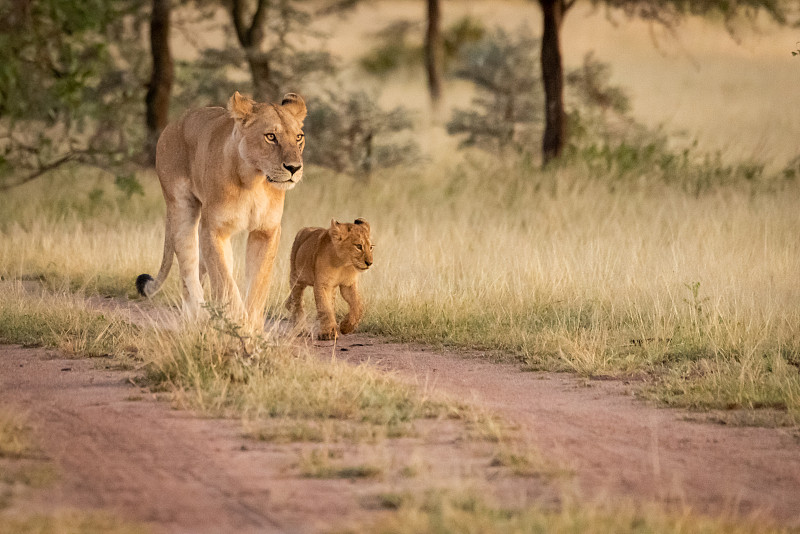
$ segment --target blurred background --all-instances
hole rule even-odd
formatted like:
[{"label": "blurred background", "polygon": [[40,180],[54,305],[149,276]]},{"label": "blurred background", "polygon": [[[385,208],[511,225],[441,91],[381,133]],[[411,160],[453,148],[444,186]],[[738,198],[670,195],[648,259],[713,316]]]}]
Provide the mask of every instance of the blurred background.
[{"label": "blurred background", "polygon": [[303,94],[309,105],[307,162],[337,171],[367,176],[376,169],[436,159],[439,154],[471,146],[523,158],[537,165],[554,159],[611,157],[603,152],[657,146],[680,155],[685,149],[733,162],[747,161],[772,169],[788,167],[796,155],[800,110],[795,104],[800,72],[796,3],[781,0],[713,1],[628,0],[486,1],[404,0],[390,1],[316,0],[130,1],[4,0],[0,76],[0,187],[7,189],[64,165],[81,163],[109,170],[120,186],[136,189],[136,167],[152,165],[154,143],[165,124],[191,106],[224,105],[235,89],[270,102],[291,91]]}]

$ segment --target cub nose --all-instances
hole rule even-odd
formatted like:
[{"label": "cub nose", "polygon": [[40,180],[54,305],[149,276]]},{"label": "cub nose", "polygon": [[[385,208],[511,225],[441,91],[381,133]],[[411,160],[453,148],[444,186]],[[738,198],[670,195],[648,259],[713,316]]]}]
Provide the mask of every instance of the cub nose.
[{"label": "cub nose", "polygon": [[288,165],[285,163],[283,163],[283,167],[290,172],[291,175],[294,175],[297,171],[301,169],[302,165]]},{"label": "cub nose", "polygon": [[373,262],[370,260],[364,260],[365,264],[367,267],[371,266]]}]

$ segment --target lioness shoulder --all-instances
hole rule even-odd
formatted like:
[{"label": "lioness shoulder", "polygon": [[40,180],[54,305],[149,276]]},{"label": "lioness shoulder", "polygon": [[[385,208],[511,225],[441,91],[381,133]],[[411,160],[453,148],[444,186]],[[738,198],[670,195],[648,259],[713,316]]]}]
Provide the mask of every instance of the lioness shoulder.
[{"label": "lioness shoulder", "polygon": [[[345,334],[352,332],[363,317],[364,309],[358,286],[359,274],[369,269],[373,262],[373,246],[371,240],[369,223],[360,218],[351,223],[340,223],[332,219],[329,228],[313,227],[302,228],[297,234],[293,243],[290,260],[290,284],[291,292],[286,304],[294,324],[300,324],[304,317],[302,296],[306,287],[313,286],[319,324],[318,339],[334,339],[338,332]],[[337,286],[349,307],[348,312],[337,328],[333,302]]]}]

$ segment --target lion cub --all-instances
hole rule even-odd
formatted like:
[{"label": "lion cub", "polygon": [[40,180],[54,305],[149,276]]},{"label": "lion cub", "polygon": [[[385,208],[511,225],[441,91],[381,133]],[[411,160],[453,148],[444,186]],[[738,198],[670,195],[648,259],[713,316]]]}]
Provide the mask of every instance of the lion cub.
[{"label": "lion cub", "polygon": [[339,330],[343,335],[353,331],[363,316],[363,306],[357,285],[359,273],[365,271],[373,264],[373,246],[370,239],[370,225],[363,219],[359,218],[353,223],[340,223],[332,218],[330,228],[307,227],[300,230],[293,241],[290,260],[290,284],[291,292],[286,304],[294,324],[300,324],[304,317],[302,298],[304,289],[308,286],[313,286],[319,324],[318,340],[336,339],[337,332],[333,301],[335,288],[339,287],[342,296],[349,306],[348,313],[339,326]]}]

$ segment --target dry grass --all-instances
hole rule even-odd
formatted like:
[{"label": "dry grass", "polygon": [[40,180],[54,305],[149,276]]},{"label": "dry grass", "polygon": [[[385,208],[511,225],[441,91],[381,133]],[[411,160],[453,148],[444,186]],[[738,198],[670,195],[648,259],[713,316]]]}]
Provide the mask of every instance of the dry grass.
[{"label": "dry grass", "polygon": [[444,417],[458,410],[458,406],[427,398],[414,388],[403,384],[365,364],[356,367],[338,360],[322,361],[307,348],[277,335],[248,335],[213,311],[210,323],[187,325],[177,331],[165,330],[154,332],[140,354],[146,361],[149,381],[153,387],[169,389],[178,405],[213,415],[236,416],[248,421],[248,434],[266,440],[334,441],[345,438],[372,440],[411,432],[410,422],[419,418]]},{"label": "dry grass", "polygon": [[18,534],[143,534],[150,532],[149,528],[120,520],[108,514],[96,512],[70,511],[65,511],[57,514],[22,517],[0,517],[0,531]]},{"label": "dry grass", "polygon": [[[332,216],[345,221],[361,216],[371,221],[375,238],[375,267],[361,278],[368,311],[361,328],[391,338],[502,351],[523,361],[530,369],[569,370],[586,376],[643,373],[664,377],[664,387],[654,397],[676,405],[696,407],[778,407],[797,421],[800,353],[800,291],[795,281],[800,265],[796,208],[800,195],[797,186],[776,183],[714,186],[699,197],[652,181],[641,168],[642,180],[614,186],[614,168],[604,176],[587,176],[579,164],[544,173],[512,164],[499,167],[488,160],[472,158],[469,163],[444,159],[435,171],[385,173],[365,183],[315,170],[288,196],[283,236],[274,274],[268,312],[280,318],[287,293],[288,251],[294,234],[301,226],[325,224]],[[111,280],[110,293],[130,293],[136,273],[155,270],[160,260],[162,234],[158,192],[150,182],[146,195],[130,213],[114,209],[86,220],[65,218],[42,204],[35,217],[25,210],[18,215],[26,224],[11,223],[16,214],[7,212],[0,247],[0,274],[16,280],[42,275],[52,287],[81,288],[84,293],[106,292],[100,280]],[[167,290],[157,302],[172,303],[178,291],[174,272]],[[192,401],[214,411],[224,392]],[[49,194],[57,196],[58,185],[43,183]],[[491,171],[506,177],[502,180],[485,179]],[[239,258],[243,251],[239,240],[234,250]],[[96,333],[77,336],[91,342]],[[32,337],[50,335],[47,327]]]},{"label": "dry grass", "polygon": [[29,429],[24,419],[20,414],[11,412],[4,408],[0,413],[0,458],[17,458],[26,454],[31,451],[32,446],[29,434]]},{"label": "dry grass", "polygon": [[610,533],[709,534],[723,532],[733,534],[751,534],[789,532],[757,518],[746,520],[722,517],[702,517],[687,509],[667,513],[662,507],[645,505],[636,506],[623,503],[596,504],[576,503],[567,496],[557,508],[497,506],[476,492],[453,492],[430,491],[420,494],[383,495],[384,506],[395,511],[386,518],[366,527],[366,531],[384,534],[439,534],[468,532],[485,534],[515,532],[566,534],[593,534]]},{"label": "dry grass", "polygon": [[96,357],[101,356],[123,358],[136,349],[138,329],[113,314],[104,314],[91,309],[84,299],[71,293],[42,291],[38,284],[25,285],[18,281],[0,283],[0,342],[26,345],[54,347],[66,354]]}]

